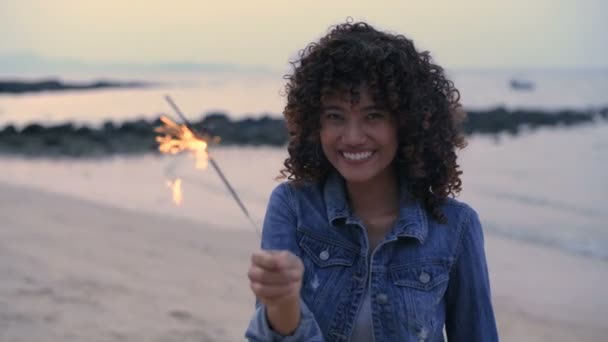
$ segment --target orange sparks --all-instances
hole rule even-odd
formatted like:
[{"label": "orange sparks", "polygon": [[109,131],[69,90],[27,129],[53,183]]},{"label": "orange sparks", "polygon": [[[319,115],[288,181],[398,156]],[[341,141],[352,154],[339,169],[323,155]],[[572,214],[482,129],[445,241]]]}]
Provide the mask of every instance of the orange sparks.
[{"label": "orange sparks", "polygon": [[[156,128],[155,131],[161,135],[156,136],[156,141],[159,145],[159,151],[164,154],[177,154],[183,152],[189,152],[194,156],[196,161],[195,166],[198,169],[206,169],[208,165],[209,157],[207,149],[208,143],[206,139],[197,136],[185,125],[176,123],[164,116],[159,119],[163,122],[163,126]],[[183,201],[182,188],[182,181],[179,177],[174,180],[170,180],[166,183],[172,192],[173,201],[176,205],[180,205]]]},{"label": "orange sparks", "polygon": [[207,141],[198,137],[185,125],[181,124],[177,124],[165,116],[161,116],[160,120],[162,121],[164,125],[155,129],[156,132],[162,134],[156,137],[156,140],[159,144],[159,152],[166,154],[177,154],[184,151],[187,151],[192,153],[196,160],[196,169],[206,169],[208,165],[208,161],[209,157],[207,149],[208,145]]},{"label": "orange sparks", "polygon": [[177,205],[179,205],[183,202],[183,198],[181,186],[181,180],[180,178],[176,178],[175,180],[167,182],[167,186],[171,189],[172,193],[173,202]]}]

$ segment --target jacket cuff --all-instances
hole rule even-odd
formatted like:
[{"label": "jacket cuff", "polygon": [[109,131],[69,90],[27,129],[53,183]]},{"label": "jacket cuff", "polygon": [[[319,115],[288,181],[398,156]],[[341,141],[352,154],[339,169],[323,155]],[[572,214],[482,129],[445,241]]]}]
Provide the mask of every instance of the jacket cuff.
[{"label": "jacket cuff", "polygon": [[301,312],[300,321],[297,328],[291,335],[285,336],[271,329],[267,319],[266,308],[264,305],[259,305],[256,309],[254,316],[250,323],[246,333],[246,337],[249,341],[260,342],[299,342],[304,341],[309,342],[323,342],[323,337],[311,311],[309,310],[304,301],[300,300],[300,308]]}]

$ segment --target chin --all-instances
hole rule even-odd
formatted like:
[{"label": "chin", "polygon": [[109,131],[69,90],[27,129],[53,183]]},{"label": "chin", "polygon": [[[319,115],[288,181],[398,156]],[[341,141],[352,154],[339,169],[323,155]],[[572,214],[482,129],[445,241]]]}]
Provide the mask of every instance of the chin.
[{"label": "chin", "polygon": [[370,181],[378,174],[376,173],[365,170],[342,170],[338,169],[338,171],[343,178],[344,178],[346,182],[353,183],[364,183]]}]

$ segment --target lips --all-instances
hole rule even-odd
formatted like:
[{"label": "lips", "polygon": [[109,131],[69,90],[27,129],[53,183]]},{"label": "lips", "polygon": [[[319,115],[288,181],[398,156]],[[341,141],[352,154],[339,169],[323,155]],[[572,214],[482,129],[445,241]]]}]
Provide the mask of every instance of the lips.
[{"label": "lips", "polygon": [[375,152],[373,151],[366,151],[352,152],[348,152],[342,151],[341,154],[344,158],[350,161],[364,161],[369,159],[373,156]]}]

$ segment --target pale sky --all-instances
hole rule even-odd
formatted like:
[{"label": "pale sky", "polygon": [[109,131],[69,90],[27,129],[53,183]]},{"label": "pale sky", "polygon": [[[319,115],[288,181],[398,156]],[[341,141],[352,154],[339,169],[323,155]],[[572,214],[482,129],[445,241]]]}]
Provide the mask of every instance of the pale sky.
[{"label": "pale sky", "polygon": [[419,49],[429,50],[439,63],[449,67],[472,68],[536,67],[553,68],[568,67],[583,68],[608,67],[608,0],[409,0],[391,1],[332,0],[318,1],[260,0],[243,1],[213,0],[0,0],[0,54],[29,52],[48,57],[67,58],[90,62],[152,63],[165,62],[223,63],[283,69],[297,51],[326,32],[327,28],[351,16],[356,20],[366,20],[381,29],[402,33],[413,39]]}]

